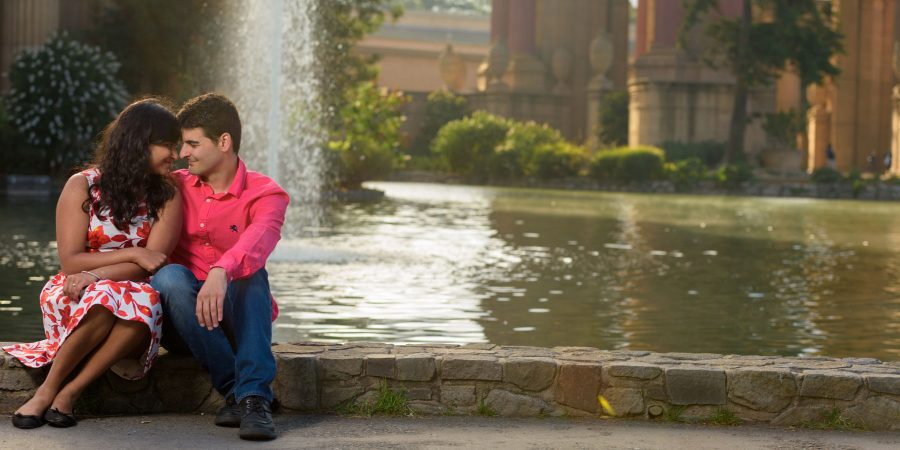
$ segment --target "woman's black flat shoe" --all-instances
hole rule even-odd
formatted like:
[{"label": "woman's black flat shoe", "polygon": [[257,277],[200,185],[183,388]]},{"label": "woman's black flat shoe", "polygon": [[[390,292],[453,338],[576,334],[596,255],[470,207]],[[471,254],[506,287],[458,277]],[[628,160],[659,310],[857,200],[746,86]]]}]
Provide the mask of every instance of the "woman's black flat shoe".
[{"label": "woman's black flat shoe", "polygon": [[46,420],[42,416],[28,415],[23,415],[16,412],[12,417],[12,423],[16,428],[25,429],[32,429],[37,428],[45,424]]},{"label": "woman's black flat shoe", "polygon": [[61,413],[57,408],[51,408],[44,414],[44,420],[51,426],[59,428],[65,428],[77,425],[77,421],[74,415]]}]

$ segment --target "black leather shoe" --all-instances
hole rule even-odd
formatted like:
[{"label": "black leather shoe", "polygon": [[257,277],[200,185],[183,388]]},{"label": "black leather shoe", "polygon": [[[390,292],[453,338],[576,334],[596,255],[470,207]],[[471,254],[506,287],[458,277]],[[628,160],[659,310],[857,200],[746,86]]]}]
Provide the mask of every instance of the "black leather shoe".
[{"label": "black leather shoe", "polygon": [[14,427],[22,429],[32,429],[40,427],[46,423],[43,416],[29,415],[23,415],[16,412],[12,417],[12,423]]},{"label": "black leather shoe", "polygon": [[235,428],[241,425],[242,410],[235,400],[234,395],[229,395],[225,401],[225,405],[217,411],[215,419],[215,425],[225,427]]},{"label": "black leather shoe", "polygon": [[271,407],[270,402],[258,396],[249,396],[240,401],[241,415],[239,437],[248,440],[271,440],[277,437],[271,413]]},{"label": "black leather shoe", "polygon": [[44,419],[50,426],[60,428],[68,428],[77,425],[77,421],[73,414],[66,414],[61,412],[56,408],[51,408],[44,414]]}]

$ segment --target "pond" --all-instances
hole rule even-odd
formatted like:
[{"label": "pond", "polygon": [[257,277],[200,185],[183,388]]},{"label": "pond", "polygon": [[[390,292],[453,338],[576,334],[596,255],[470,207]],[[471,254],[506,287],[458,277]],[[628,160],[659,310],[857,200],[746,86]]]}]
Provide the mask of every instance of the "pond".
[{"label": "pond", "polygon": [[[274,327],[275,341],[384,341],[396,343],[446,342],[451,343],[487,342],[510,345],[589,346],[610,349],[778,355],[856,356],[900,360],[900,203],[605,193],[374,182],[368,186],[386,191],[386,198],[378,203],[334,205],[313,237],[288,238],[278,245],[268,264],[272,287],[282,312]],[[37,298],[40,288],[57,269],[52,217],[56,199],[0,198],[0,341],[34,340],[43,337]]]}]

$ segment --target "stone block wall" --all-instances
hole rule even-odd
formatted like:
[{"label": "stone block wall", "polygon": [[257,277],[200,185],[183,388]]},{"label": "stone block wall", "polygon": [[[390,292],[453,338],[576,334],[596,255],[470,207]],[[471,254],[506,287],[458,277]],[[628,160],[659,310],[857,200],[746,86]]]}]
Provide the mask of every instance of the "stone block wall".
[{"label": "stone block wall", "polygon": [[[608,351],[585,347],[538,348],[484,344],[407,346],[373,343],[334,345],[315,343],[275,344],[278,372],[272,387],[284,411],[325,412],[373,400],[382,384],[404,392],[412,411],[418,414],[472,414],[489,410],[501,416],[614,416],[653,419],[675,410],[685,419],[700,419],[725,409],[742,420],[788,426],[820,422],[839,411],[840,418],[862,428],[877,430],[900,430],[900,362],[884,362],[867,358],[781,357],[630,351]],[[150,375],[141,381],[125,381],[109,373],[87,391],[79,406],[81,413],[122,414],[169,412],[214,412],[222,403],[222,398],[212,389],[206,372],[190,358],[162,354]],[[45,374],[47,369],[27,369],[7,354],[0,352],[0,413],[11,413],[30,396]],[[610,408],[601,407],[600,396]]]}]

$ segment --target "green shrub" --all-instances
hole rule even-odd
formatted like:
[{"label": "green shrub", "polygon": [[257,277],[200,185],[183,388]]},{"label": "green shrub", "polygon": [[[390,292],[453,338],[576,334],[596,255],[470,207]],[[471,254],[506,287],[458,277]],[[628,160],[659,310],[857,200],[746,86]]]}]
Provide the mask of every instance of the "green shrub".
[{"label": "green shrub", "polygon": [[533,175],[542,180],[570,177],[578,175],[589,163],[589,157],[585,148],[565,142],[556,146],[542,146],[537,149],[533,159],[536,169]]},{"label": "green shrub", "polygon": [[357,189],[363,181],[379,178],[389,174],[402,158],[398,151],[400,140],[400,128],[404,119],[399,108],[408,100],[400,93],[377,87],[372,82],[363,82],[347,93],[348,100],[340,111],[341,125],[339,130],[333,132],[328,148],[333,151],[337,161],[337,175],[339,185],[344,188]]},{"label": "green shrub", "polygon": [[660,147],[664,150],[666,160],[672,162],[694,158],[698,158],[709,167],[713,167],[719,164],[724,156],[725,144],[716,142],[709,141],[694,143],[685,143],[668,141],[661,144]]},{"label": "green shrub", "polygon": [[478,177],[483,180],[491,179],[494,180],[508,180],[522,177],[521,155],[514,148],[503,148],[501,143],[501,147],[496,148],[494,153],[488,156],[486,171]]},{"label": "green shrub", "polygon": [[411,155],[429,155],[432,142],[441,128],[446,124],[452,121],[461,119],[467,115],[468,109],[465,97],[447,91],[441,90],[433,92],[428,96],[424,114],[423,124],[410,150]]},{"label": "green shrub", "polygon": [[745,182],[753,180],[753,174],[749,166],[744,163],[724,165],[717,171],[717,181],[721,186],[729,188],[735,188]]},{"label": "green shrub", "polygon": [[477,111],[470,116],[459,120],[451,121],[441,128],[433,142],[432,149],[434,153],[442,157],[451,171],[457,174],[483,180],[490,178],[490,170],[495,169],[493,160],[496,148],[503,143],[509,130],[513,125],[509,120],[481,111]]},{"label": "green shrub", "polygon": [[559,132],[548,125],[536,123],[532,121],[522,123],[511,121],[511,127],[502,144],[496,148],[495,159],[499,160],[492,165],[498,172],[491,172],[496,175],[517,177],[524,176],[529,177],[538,176],[539,167],[538,154],[548,153],[567,143]]},{"label": "green shrub", "polygon": [[843,180],[842,174],[838,171],[829,167],[820,167],[822,168],[815,169],[810,176],[810,180],[814,182],[814,183],[823,184],[837,183]]},{"label": "green shrub", "polygon": [[435,172],[446,172],[447,170],[446,164],[444,160],[436,156],[426,155],[409,155],[409,158],[405,162],[403,168],[407,170],[432,171]]},{"label": "green shrub", "polygon": [[512,179],[527,177],[550,179],[577,175],[587,164],[589,159],[584,148],[572,144],[566,141],[558,131],[547,125],[533,122],[517,122],[479,111],[467,118],[451,122],[441,129],[433,145],[434,152],[442,157],[451,171],[480,181]]},{"label": "green shrub", "polygon": [[125,104],[127,97],[124,85],[117,76],[119,64],[111,53],[103,53],[99,48],[83,44],[70,38],[66,33],[53,34],[41,48],[20,52],[8,71],[12,88],[5,99],[5,106],[19,136],[25,144],[37,153],[45,172],[60,174],[89,158],[93,141]]},{"label": "green shrub", "polygon": [[861,172],[857,168],[853,168],[847,173],[846,180],[851,183],[852,192],[854,197],[858,197],[861,192],[865,189],[865,187],[873,181],[868,180],[863,177]]},{"label": "green shrub", "polygon": [[603,151],[596,154],[591,164],[591,175],[595,178],[602,181],[608,180],[629,182],[636,181],[646,181],[659,179],[663,172],[664,154],[661,149],[654,147],[622,147],[615,149]]},{"label": "green shrub", "polygon": [[691,158],[665,164],[664,169],[665,177],[673,183],[677,189],[681,190],[692,188],[707,178],[707,166],[696,156]]},{"label": "green shrub", "polygon": [[601,145],[614,147],[627,144],[628,138],[629,96],[627,91],[611,92],[603,96],[600,102],[596,133],[598,141]]}]

